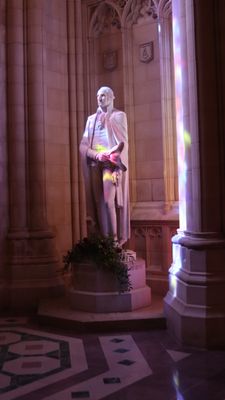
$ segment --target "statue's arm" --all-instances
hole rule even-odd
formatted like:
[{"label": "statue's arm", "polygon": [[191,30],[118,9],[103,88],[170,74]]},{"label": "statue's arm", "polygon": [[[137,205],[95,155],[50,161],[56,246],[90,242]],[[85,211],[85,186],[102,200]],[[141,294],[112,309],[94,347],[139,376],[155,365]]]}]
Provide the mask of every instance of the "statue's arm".
[{"label": "statue's arm", "polygon": [[124,165],[128,168],[128,132],[127,117],[124,111],[116,111],[118,112],[114,113],[112,121],[111,120],[113,130],[116,135],[117,141],[125,143],[123,149],[121,153],[121,159]]},{"label": "statue's arm", "polygon": [[126,145],[128,142],[128,136],[127,121],[127,117],[125,112],[121,111],[117,111],[114,115],[113,122],[113,124],[116,129],[117,134],[120,141],[125,143]]},{"label": "statue's arm", "polygon": [[98,152],[95,150],[91,148],[90,143],[89,136],[90,116],[87,120],[87,121],[83,135],[80,145],[80,152],[82,156],[83,157],[87,158],[87,157],[93,160],[95,160]]}]

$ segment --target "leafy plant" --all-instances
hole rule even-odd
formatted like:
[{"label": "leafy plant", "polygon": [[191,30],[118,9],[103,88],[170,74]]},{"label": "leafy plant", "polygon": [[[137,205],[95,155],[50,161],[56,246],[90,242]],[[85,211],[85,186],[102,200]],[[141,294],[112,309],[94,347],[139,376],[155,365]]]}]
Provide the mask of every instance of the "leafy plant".
[{"label": "leafy plant", "polygon": [[131,283],[129,279],[129,269],[127,265],[122,260],[124,250],[118,246],[114,239],[109,236],[105,237],[94,234],[89,237],[85,237],[72,247],[63,258],[64,264],[64,271],[70,271],[73,265],[80,262],[86,262],[91,261],[95,264],[97,268],[101,268],[106,271],[113,273],[116,277],[118,281],[119,285],[119,291],[122,292],[128,291],[132,288]]}]

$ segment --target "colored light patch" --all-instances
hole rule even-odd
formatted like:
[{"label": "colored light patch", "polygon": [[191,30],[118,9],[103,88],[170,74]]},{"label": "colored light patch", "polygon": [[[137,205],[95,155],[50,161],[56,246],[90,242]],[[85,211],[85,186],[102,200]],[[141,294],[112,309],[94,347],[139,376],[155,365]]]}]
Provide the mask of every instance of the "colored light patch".
[{"label": "colored light patch", "polygon": [[173,373],[173,379],[174,387],[176,391],[176,400],[184,400],[184,398],[180,392],[179,389],[179,378],[178,371],[175,371],[174,375]]},{"label": "colored light patch", "polygon": [[[179,21],[173,16],[173,39],[174,61],[175,66],[174,70],[175,78],[175,89],[176,97],[175,101],[176,109],[176,122],[177,138],[178,170],[178,179],[179,201],[179,220],[180,230],[182,231],[186,230],[187,224],[187,203],[186,205],[187,197],[187,161],[186,159],[189,148],[191,144],[191,137],[189,132],[185,128],[184,122],[185,120],[185,113],[183,101],[183,89],[185,80],[184,79],[185,61],[183,58],[181,46],[181,35]],[[177,289],[178,283],[177,272],[182,268],[181,255],[181,247],[173,242],[173,261],[172,266],[170,269],[170,290],[175,298],[177,295]],[[177,400],[182,399],[178,390],[178,376],[174,375],[174,384],[177,394]]]},{"label": "colored light patch", "polygon": [[173,381],[176,387],[180,386],[179,385],[179,380],[178,373],[176,370],[175,373],[173,375]]},{"label": "colored light patch", "polygon": [[113,181],[112,174],[109,172],[105,172],[103,178],[104,183],[106,181]]},{"label": "colored light patch", "polygon": [[171,290],[173,294],[174,297],[176,297],[177,291],[177,278],[175,274],[174,276],[171,272],[170,277],[170,282]]},{"label": "colored light patch", "polygon": [[184,124],[183,96],[183,71],[185,67],[181,49],[181,37],[178,20],[174,16],[173,21],[173,47],[174,51],[175,71],[176,97],[176,116],[177,138],[178,162],[178,173],[179,177],[178,181],[179,193],[179,212],[180,228],[185,231],[187,223],[186,218],[186,205],[187,187],[186,189],[187,181],[186,151],[189,146],[190,148],[191,140],[190,133],[185,129]]},{"label": "colored light patch", "polygon": [[190,133],[185,130],[184,131],[184,142],[186,147],[191,145],[191,138]]},{"label": "colored light patch", "polygon": [[109,150],[104,146],[99,144],[96,144],[95,147],[96,151],[101,152]]}]

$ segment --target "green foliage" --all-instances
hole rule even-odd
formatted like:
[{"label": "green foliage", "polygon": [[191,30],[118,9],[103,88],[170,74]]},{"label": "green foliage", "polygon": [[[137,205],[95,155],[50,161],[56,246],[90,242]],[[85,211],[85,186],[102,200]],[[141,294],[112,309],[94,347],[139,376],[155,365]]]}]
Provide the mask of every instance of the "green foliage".
[{"label": "green foliage", "polygon": [[68,251],[66,257],[65,255],[63,259],[64,263],[64,271],[68,271],[71,270],[72,264],[91,261],[99,268],[112,273],[116,276],[119,284],[119,291],[122,292],[129,291],[132,287],[129,278],[129,269],[127,265],[122,261],[122,254],[124,250],[118,246],[114,239],[109,236],[107,237],[99,236],[95,234],[87,238],[86,237],[73,246],[71,250]]}]

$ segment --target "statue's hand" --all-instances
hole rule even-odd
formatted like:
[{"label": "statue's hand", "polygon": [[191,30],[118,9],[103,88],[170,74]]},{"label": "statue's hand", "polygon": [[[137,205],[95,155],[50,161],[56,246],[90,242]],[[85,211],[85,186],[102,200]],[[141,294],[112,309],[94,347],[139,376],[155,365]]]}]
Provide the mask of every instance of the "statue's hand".
[{"label": "statue's hand", "polygon": [[99,152],[98,154],[97,152],[96,159],[98,161],[102,161],[100,162],[108,161],[109,159],[109,155],[105,152]]},{"label": "statue's hand", "polygon": [[117,164],[118,161],[120,157],[120,154],[116,152],[114,153],[113,153],[109,155],[109,159],[113,164]]}]

